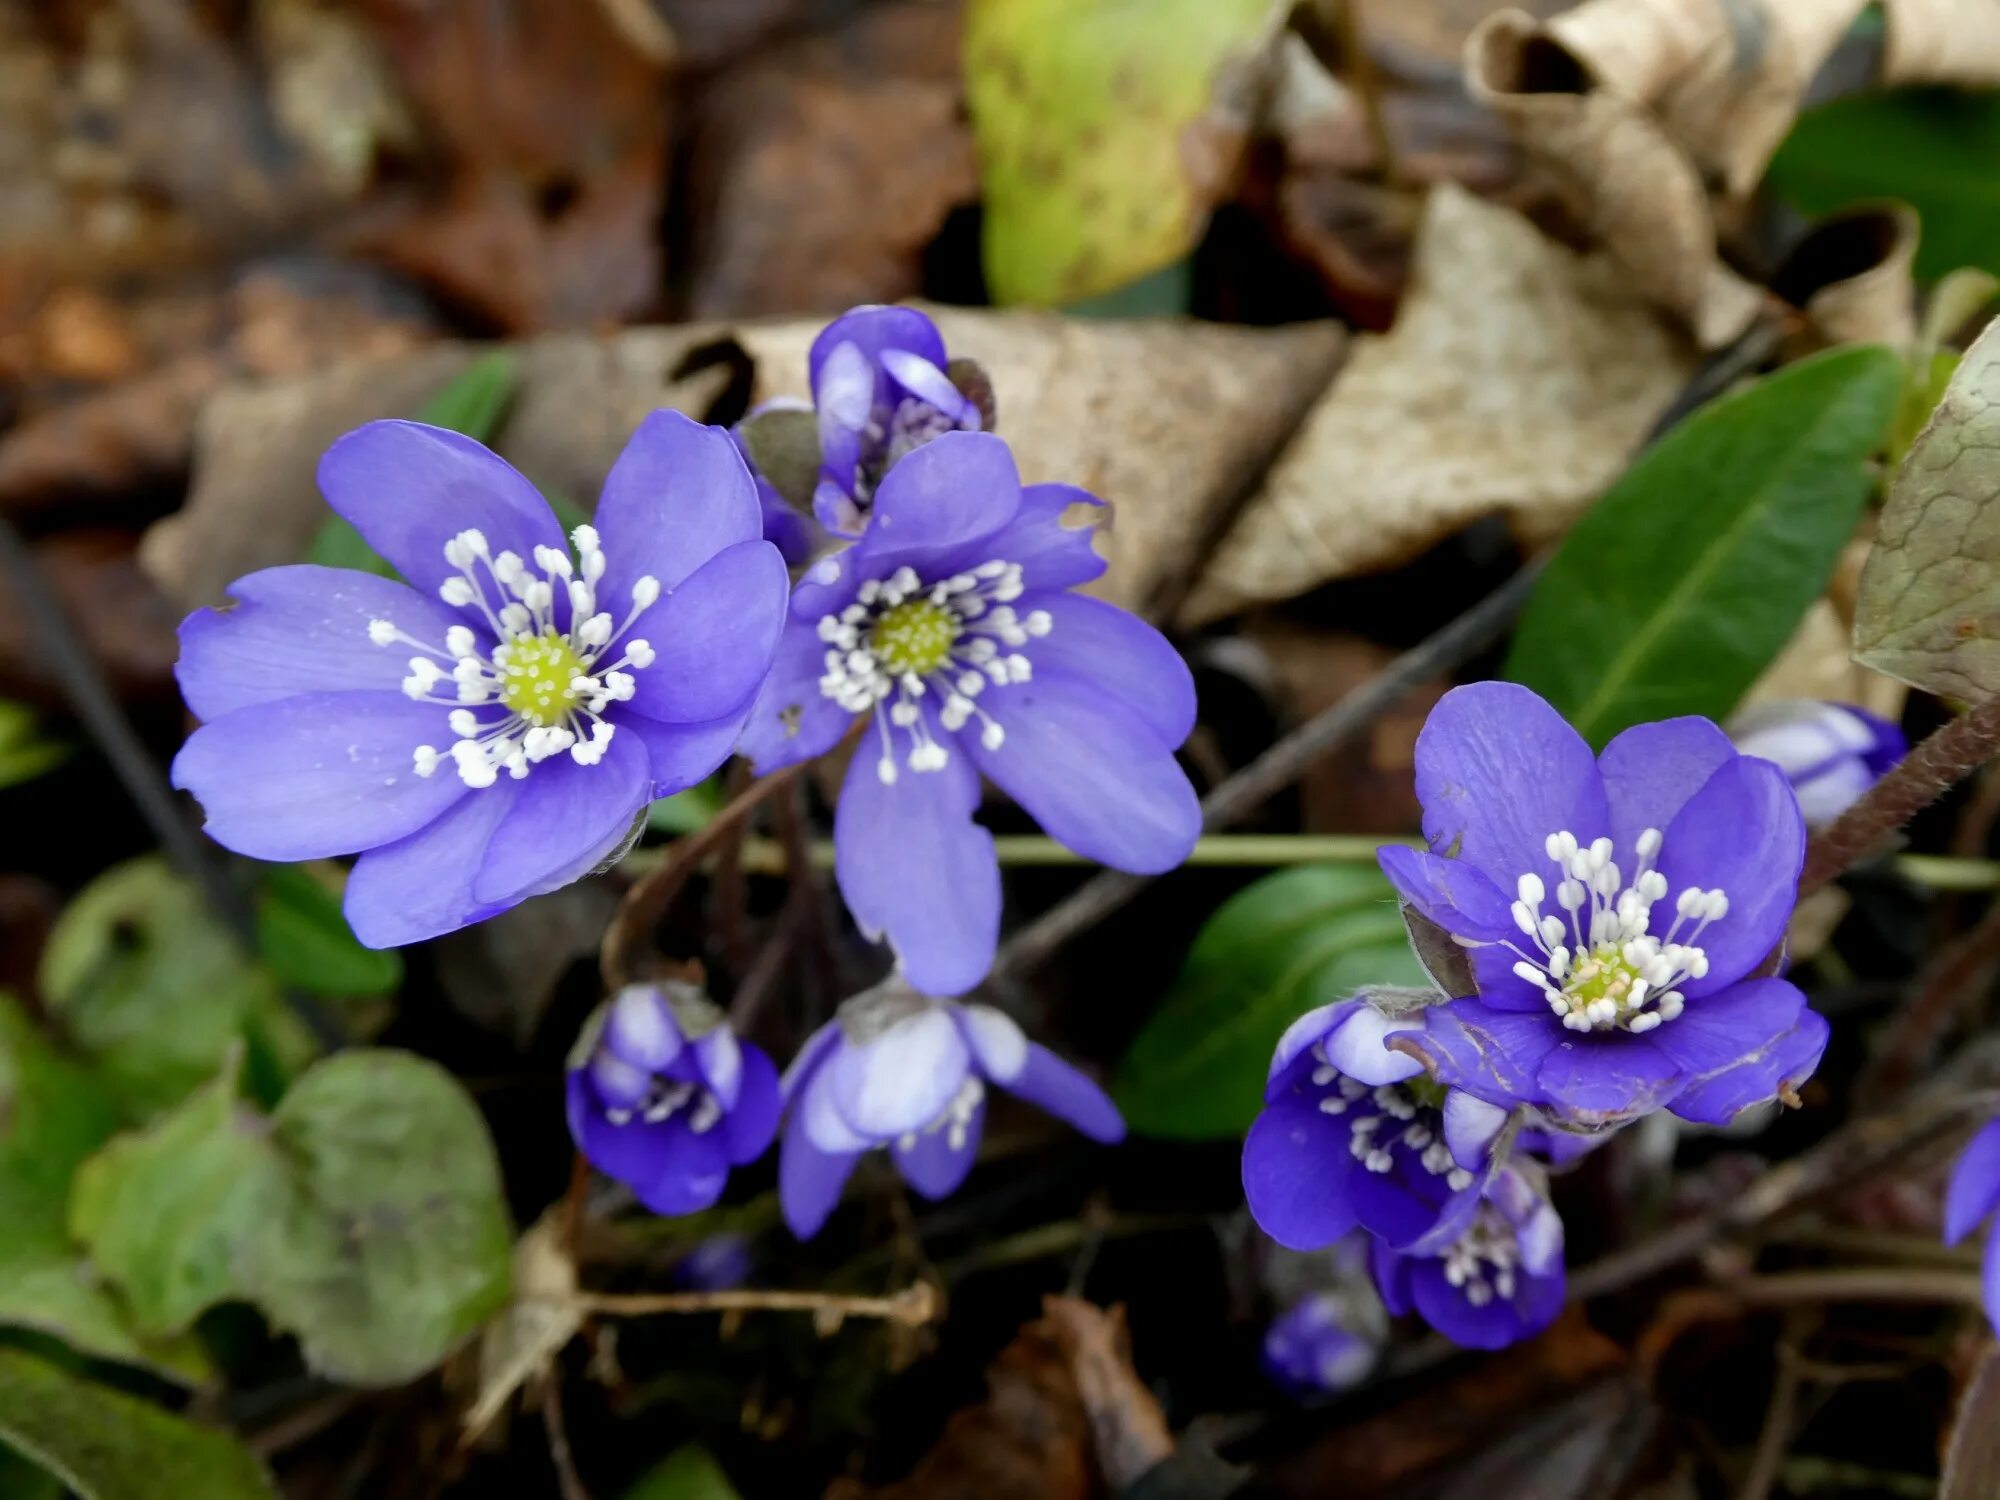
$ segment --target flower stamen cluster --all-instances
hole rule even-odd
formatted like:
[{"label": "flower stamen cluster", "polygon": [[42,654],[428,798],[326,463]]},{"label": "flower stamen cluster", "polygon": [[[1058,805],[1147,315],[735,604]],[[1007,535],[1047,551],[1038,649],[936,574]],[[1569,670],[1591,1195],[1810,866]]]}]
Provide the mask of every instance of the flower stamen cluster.
[{"label": "flower stamen cluster", "polygon": [[1443,1178],[1451,1192],[1461,1191],[1472,1183],[1475,1175],[1457,1164],[1443,1136],[1440,1109],[1443,1091],[1422,1078],[1372,1087],[1339,1071],[1329,1058],[1324,1040],[1315,1043],[1310,1051],[1317,1064],[1310,1076],[1313,1086],[1326,1090],[1316,1105],[1322,1114],[1348,1117],[1350,1155],[1372,1173],[1389,1174],[1395,1167],[1395,1144],[1408,1147],[1427,1174]]}]

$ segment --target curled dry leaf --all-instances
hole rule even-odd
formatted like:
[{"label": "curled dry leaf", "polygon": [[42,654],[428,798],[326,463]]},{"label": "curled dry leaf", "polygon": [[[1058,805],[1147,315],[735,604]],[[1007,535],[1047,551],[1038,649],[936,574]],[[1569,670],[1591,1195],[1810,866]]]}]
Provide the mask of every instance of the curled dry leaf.
[{"label": "curled dry leaf", "polygon": [[1823,219],[1793,247],[1772,279],[1772,291],[1805,314],[1805,325],[1794,352],[1800,354],[1842,343],[1887,343],[1903,348],[1916,338],[1914,262],[1921,233],[1917,213],[1903,204],[1861,206]]},{"label": "curled dry leaf", "polygon": [[513,1260],[514,1300],[485,1329],[478,1347],[476,1396],[462,1419],[466,1441],[476,1440],[500,1415],[512,1395],[529,1381],[546,1376],[558,1354],[582,1326],[583,1312],[571,1302],[577,1289],[576,1265],[562,1245],[562,1212],[560,1207],[544,1214],[516,1243]]},{"label": "curled dry leaf", "polygon": [[1547,239],[1517,214],[1449,187],[1434,189],[1417,248],[1410,291],[1392,332],[1363,342],[1216,554],[1184,613],[1190,624],[1213,619],[1249,603],[1290,597],[1326,581],[1393,566],[1482,515],[1505,510],[1532,536],[1557,533],[1621,468],[1694,366],[1693,350],[1626,288],[1619,271],[1602,257],[1580,257]]},{"label": "curled dry leaf", "polygon": [[1855,656],[1865,665],[1939,695],[1980,703],[2000,692],[2000,320],[1989,324],[1965,354],[1928,425],[1921,432],[1896,476],[1879,523],[1878,539],[1863,572],[1854,628]]}]

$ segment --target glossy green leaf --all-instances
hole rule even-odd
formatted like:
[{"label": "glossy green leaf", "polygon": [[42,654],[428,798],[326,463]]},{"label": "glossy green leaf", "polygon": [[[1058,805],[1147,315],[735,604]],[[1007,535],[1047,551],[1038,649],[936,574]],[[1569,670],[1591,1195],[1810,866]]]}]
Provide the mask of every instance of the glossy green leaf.
[{"label": "glossy green leaf", "polygon": [[1635,723],[1689,714],[1722,719],[1785,643],[1812,602],[1821,596],[1873,483],[1867,459],[1879,450],[1902,388],[1903,362],[1885,347],[1838,349],[1794,365],[1707,405],[1649,449],[1576,525],[1545,572],[1522,617],[1503,675],[1539,691],[1596,745]]},{"label": "glossy green leaf", "polygon": [[1840,98],[1802,114],[1770,166],[1769,180],[1778,195],[1812,218],[1858,203],[1886,199],[1904,200],[1918,211],[1923,229],[1915,267],[1920,278],[1934,280],[1957,266],[1972,265],[2000,272],[2000,95],[1935,89],[1902,89]]},{"label": "glossy green leaf", "polygon": [[646,1473],[624,1493],[622,1500],[739,1500],[739,1493],[711,1454],[699,1445],[689,1444],[678,1449]]},{"label": "glossy green leaf", "polygon": [[275,976],[245,953],[234,935],[213,915],[199,891],[158,858],[143,858],[115,867],[85,888],[65,910],[44,953],[39,979],[46,1002],[76,1048],[108,1080],[129,1119],[142,1120],[171,1107],[213,1076],[239,1040],[247,1047],[248,1075],[259,1098],[274,1099],[317,1050],[310,1034],[284,1002]]},{"label": "glossy green leaf", "polygon": [[[511,353],[495,350],[473,361],[416,414],[415,420],[450,429],[482,442],[489,441],[513,396],[518,374],[517,360]],[[335,516],[322,526],[307,554],[306,561],[325,566],[352,569],[392,578],[399,576],[393,567],[372,549],[348,520]]]},{"label": "glossy green leaf", "polygon": [[73,1173],[117,1130],[121,1115],[110,1091],[95,1075],[55,1048],[10,998],[0,994],[0,1326],[30,1329],[60,1339],[81,1352],[109,1360],[148,1367],[189,1384],[206,1376],[206,1364],[197,1348],[184,1341],[148,1342],[140,1336],[121,1304],[108,1292],[69,1239],[65,1223]]},{"label": "glossy green leaf", "polygon": [[1304,1012],[1372,985],[1421,986],[1425,976],[1413,955],[1393,890],[1385,878],[1368,866],[1330,864],[1301,866],[1262,878],[1224,903],[1202,928],[1175,983],[1134,1040],[1117,1071],[1113,1095],[1133,1131],[1177,1138],[1225,1138],[1246,1132],[1259,1109],[1272,1053],[1285,1028]]},{"label": "glossy green leaf", "polygon": [[256,911],[257,947],[266,966],[284,983],[312,993],[338,997],[376,996],[393,992],[400,986],[405,967],[398,951],[366,949],[353,934],[336,895],[304,868],[286,865],[265,865]]},{"label": "glossy green leaf", "polygon": [[277,1493],[259,1460],[230,1435],[192,1424],[147,1402],[83,1378],[18,1349],[0,1348],[0,1439],[48,1470],[85,1500],[277,1500]]},{"label": "glossy green leaf", "polygon": [[983,186],[983,253],[989,288],[996,303],[1068,304],[1116,289],[1182,258],[1201,234],[1217,183],[1204,156],[1216,154],[1201,125],[1227,63],[1255,53],[1287,7],[1272,0],[974,0],[967,17],[964,69]]}]

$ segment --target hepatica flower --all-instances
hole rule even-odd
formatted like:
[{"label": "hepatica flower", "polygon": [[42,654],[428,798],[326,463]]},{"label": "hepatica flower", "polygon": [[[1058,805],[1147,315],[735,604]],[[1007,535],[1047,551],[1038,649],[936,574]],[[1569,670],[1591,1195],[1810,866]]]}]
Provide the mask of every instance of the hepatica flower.
[{"label": "hepatica flower", "polygon": [[1418,1313],[1431,1327],[1461,1346],[1487,1350],[1504,1348],[1546,1328],[1562,1309],[1565,1291],[1563,1226],[1530,1164],[1501,1169],[1489,1182],[1474,1214],[1451,1243],[1421,1251],[1401,1251],[1378,1239],[1371,1243],[1371,1265],[1384,1305],[1395,1316]]},{"label": "hepatica flower", "polygon": [[[1956,1165],[1948,1189],[1945,1208],[1945,1243],[1956,1245],[2000,1209],[2000,1119],[1995,1119],[1974,1136]],[[2000,1330],[2000,1233],[1989,1230],[1983,1261],[1983,1294],[1990,1321]]]},{"label": "hepatica flower", "polygon": [[1391,1040],[1431,1063],[1439,1080],[1499,1104],[1528,1103],[1565,1128],[1600,1129],[1663,1107],[1688,1120],[1720,1124],[1810,1076],[1825,1045],[1827,1027],[1790,982],[1770,976],[1792,910],[1805,847],[1805,825],[1784,774],[1770,762],[1740,754],[1714,723],[1691,717],[1638,726],[1619,734],[1598,758],[1548,704],[1518,685],[1486,682],[1453,690],[1438,703],[1417,742],[1416,775],[1429,849],[1383,848],[1379,862],[1411,907],[1467,948],[1478,993],[1426,1010],[1426,1028]]},{"label": "hepatica flower", "polygon": [[781,1107],[777,1072],[765,1052],[735,1037],[722,1012],[690,985],[630,985],[593,1016],[573,1052],[567,1079],[567,1120],[576,1145],[599,1170],[627,1184],[642,1204],[659,1214],[685,1214],[710,1207],[721,1195],[731,1168],[755,1160],[773,1140]]},{"label": "hepatica flower", "polygon": [[1740,752],[1776,763],[1790,781],[1808,827],[1819,828],[1832,823],[1908,753],[1907,740],[1898,726],[1857,706],[1838,703],[1797,700],[1755,704],[1733,717],[1727,728]]},{"label": "hepatica flower", "polygon": [[173,779],[202,802],[210,835],[237,852],[280,862],[360,852],[345,894],[346,916],[364,944],[385,948],[448,932],[578,878],[620,851],[649,801],[699,782],[724,760],[753,704],[783,621],[787,578],[781,557],[763,540],[754,484],[727,434],[663,410],[644,421],[606,478],[595,521],[566,540],[549,506],[519,473],[476,441],[410,422],[372,422],[334,443],[319,466],[325,497],[410,583],[310,565],[265,569],[233,584],[234,608],[196,611],[182,626],[178,676],[187,703],[205,721],[175,758]]},{"label": "hepatica flower", "polygon": [[1293,1399],[1304,1400],[1342,1392],[1362,1382],[1378,1361],[1385,1331],[1380,1305],[1357,1305],[1357,1299],[1337,1291],[1318,1291],[1301,1298],[1271,1323],[1263,1339],[1262,1356],[1266,1371]]},{"label": "hepatica flower", "polygon": [[797,588],[773,668],[740,745],[762,772],[830,750],[857,716],[868,730],[847,771],[835,818],[836,875],[847,904],[865,931],[889,936],[911,984],[932,995],[960,994],[990,969],[999,927],[1000,883],[990,835],[973,822],[982,772],[1030,813],[1052,837],[1089,859],[1128,871],[1159,874],[1184,860],[1200,831],[1199,804],[1173,756],[1195,720],[1193,684],[1185,663],[1158,632],[1120,609],[1069,591],[1104,571],[1087,533],[1060,523],[1067,507],[1092,498],[1065,485],[1022,486],[1008,447],[990,434],[950,433],[908,454],[885,477],[861,541],[813,565]]},{"label": "hepatica flower", "polygon": [[1271,1065],[1266,1104],[1246,1139],[1242,1173],[1250,1211],[1267,1234],[1290,1249],[1311,1250],[1332,1244],[1358,1226],[1398,1247],[1432,1246],[1452,1240],[1475,1212],[1508,1111],[1425,1077],[1417,1058],[1385,1048],[1384,1037],[1400,1028],[1424,1028],[1426,1013],[1395,992],[1380,992],[1318,1008],[1293,1024],[1282,1038]]},{"label": "hepatica flower", "polygon": [[856,997],[809,1039],[783,1079],[788,1115],[781,1151],[780,1198],[787,1224],[803,1239],[816,1233],[833,1209],[855,1164],[868,1150],[887,1149],[904,1180],[927,1199],[940,1199],[959,1187],[973,1164],[982,1133],[988,1086],[997,1086],[1055,1116],[1097,1141],[1114,1142],[1124,1137],[1123,1121],[1105,1093],[1081,1073],[1026,1037],[1012,1020],[990,1007],[930,999],[893,982]]}]

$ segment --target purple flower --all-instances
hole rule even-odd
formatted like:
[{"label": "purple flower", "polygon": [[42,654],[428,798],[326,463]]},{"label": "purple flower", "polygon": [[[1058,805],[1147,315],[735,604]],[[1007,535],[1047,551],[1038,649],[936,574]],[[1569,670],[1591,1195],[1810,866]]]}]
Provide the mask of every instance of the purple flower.
[{"label": "purple flower", "polygon": [[1051,836],[1087,858],[1128,871],[1159,874],[1184,860],[1200,831],[1198,800],[1173,755],[1195,720],[1194,685],[1184,662],[1157,631],[1116,607],[1069,591],[1104,571],[1086,533],[1061,525],[1063,511],[1092,497],[1062,484],[1022,487],[1009,448],[990,434],[949,433],[909,454],[884,479],[862,541],[813,565],[797,588],[775,663],[740,744],[762,772],[830,750],[858,714],[871,720],[871,733],[849,764],[835,819],[836,875],[847,903],[865,932],[888,935],[912,985],[934,995],[962,994],[989,971],[999,930],[1000,882],[990,835],[973,822],[982,772],[1037,819]]},{"label": "purple flower", "polygon": [[[1974,1135],[1955,1167],[1948,1188],[1945,1209],[1945,1243],[1955,1245],[2000,1209],[2000,1119],[1993,1120]],[[2000,1233],[1989,1231],[1983,1259],[1983,1295],[1990,1322],[2000,1331]]]},{"label": "purple flower", "polygon": [[952,382],[943,338],[928,316],[907,307],[872,305],[855,308],[829,324],[816,338],[809,353],[809,374],[820,439],[821,467],[813,499],[814,515],[828,532],[850,538],[861,534],[882,479],[903,456],[942,434],[955,431],[977,432],[985,425],[979,406]]},{"label": "purple flower", "polygon": [[1356,1299],[1336,1291],[1318,1291],[1300,1299],[1270,1324],[1262,1345],[1263,1363],[1270,1378],[1297,1401],[1342,1392],[1360,1383],[1373,1370],[1381,1350],[1385,1331],[1379,1305],[1357,1305]]},{"label": "purple flower", "polygon": [[1770,975],[1792,910],[1805,847],[1805,827],[1785,775],[1772,763],[1740,754],[1714,723],[1691,717],[1637,726],[1615,737],[1600,757],[1539,697],[1520,686],[1491,682],[1453,689],[1435,707],[1416,745],[1416,779],[1429,849],[1382,848],[1379,862],[1414,912],[1465,947],[1477,993],[1427,1010],[1425,1031],[1405,1037],[1444,1082],[1497,1104],[1528,1103],[1565,1129],[1599,1130],[1663,1107],[1690,1121],[1720,1124],[1809,1077],[1823,1050],[1828,1028],[1791,983]]},{"label": "purple flower", "polygon": [[917,1192],[934,1201],[955,1191],[970,1170],[981,1139],[987,1084],[999,1086],[1104,1143],[1123,1139],[1124,1123],[1102,1089],[1026,1036],[1012,1020],[994,1008],[929,998],[893,983],[854,997],[807,1042],[784,1076],[784,1095],[789,1111],[781,1149],[780,1196],[786,1222],[801,1239],[815,1235],[833,1209],[856,1162],[869,1149],[888,1148],[901,1175]]},{"label": "purple flower", "polygon": [[1261,1229],[1295,1251],[1321,1248],[1360,1227],[1400,1248],[1430,1247],[1453,1240],[1476,1209],[1508,1111],[1426,1078],[1418,1059],[1386,1049],[1383,1038],[1401,1028],[1425,1025],[1421,1000],[1404,992],[1380,991],[1313,1010],[1292,1025],[1278,1044],[1267,1086],[1267,1104],[1244,1142],[1243,1179],[1248,1204]]},{"label": "purple flower", "polygon": [[688,984],[630,985],[593,1015],[572,1054],[565,1094],[569,1129],[580,1150],[603,1173],[627,1184],[642,1204],[659,1214],[685,1214],[710,1207],[721,1195],[730,1169],[759,1157],[775,1136],[781,1103],[777,1070],[762,1049],[737,1039],[720,1010]]},{"label": "purple flower", "polygon": [[722,1233],[703,1239],[673,1267],[672,1277],[675,1285],[695,1290],[712,1291],[735,1289],[748,1281],[754,1267],[749,1241],[740,1233]]},{"label": "purple flower", "polygon": [[1789,779],[1808,827],[1828,826],[1908,753],[1908,743],[1899,726],[1854,705],[1800,700],[1754,704],[1736,715],[1727,727],[1739,752],[1774,762]]},{"label": "purple flower", "polygon": [[188,705],[205,721],[174,760],[173,781],[202,801],[210,834],[231,850],[283,862],[359,852],[344,906],[357,937],[374,948],[409,943],[461,927],[579,878],[623,850],[649,801],[699,782],[726,758],[755,699],[784,620],[785,565],[762,536],[755,487],[727,434],[664,410],[643,422],[606,478],[594,525],[576,528],[574,557],[548,504],[516,470],[475,441],[413,422],[375,421],[337,440],[320,462],[319,481],[329,501],[411,584],[319,566],[274,567],[237,581],[233,609],[196,611],[182,626],[178,677]]},{"label": "purple flower", "polygon": [[1415,1310],[1434,1329],[1461,1346],[1489,1350],[1504,1348],[1545,1329],[1561,1311],[1565,1292],[1563,1223],[1528,1167],[1511,1167],[1494,1174],[1474,1215],[1454,1242],[1426,1253],[1399,1251],[1377,1239],[1371,1246],[1371,1262],[1377,1287],[1389,1312],[1400,1317]]}]

